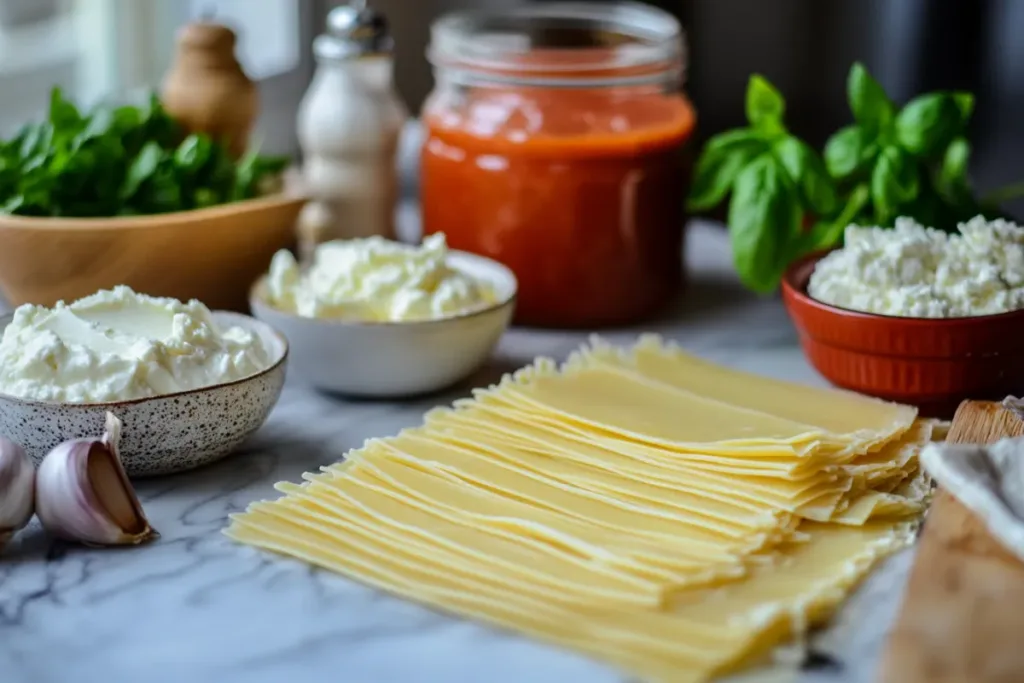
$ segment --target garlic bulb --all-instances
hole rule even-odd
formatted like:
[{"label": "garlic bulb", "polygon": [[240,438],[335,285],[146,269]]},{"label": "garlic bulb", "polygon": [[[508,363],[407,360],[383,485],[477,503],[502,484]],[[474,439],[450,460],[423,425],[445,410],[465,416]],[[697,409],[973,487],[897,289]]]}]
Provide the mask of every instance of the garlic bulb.
[{"label": "garlic bulb", "polygon": [[10,539],[14,533],[25,526],[33,516],[34,500],[34,486],[35,470],[31,461],[22,448],[5,438],[0,436],[0,550]]},{"label": "garlic bulb", "polygon": [[101,439],[78,439],[63,443],[47,454],[39,468],[36,479],[36,513],[46,530],[56,536],[92,545],[118,545],[139,544],[157,536],[144,515],[141,505],[125,472],[118,453],[121,423],[111,412],[106,414],[106,432]]}]

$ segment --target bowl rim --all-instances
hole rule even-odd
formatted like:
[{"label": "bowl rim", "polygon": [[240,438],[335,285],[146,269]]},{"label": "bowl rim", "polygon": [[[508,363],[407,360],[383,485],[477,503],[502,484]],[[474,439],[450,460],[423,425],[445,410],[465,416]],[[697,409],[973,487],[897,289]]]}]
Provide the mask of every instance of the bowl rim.
[{"label": "bowl rim", "polygon": [[311,318],[278,308],[269,303],[263,294],[270,273],[264,273],[251,286],[249,292],[250,307],[255,312],[259,306],[292,321],[302,321],[297,324],[313,324],[327,327],[376,329],[381,328],[419,328],[472,318],[492,313],[514,304],[517,300],[519,292],[518,279],[510,268],[496,260],[485,256],[461,250],[448,249],[448,255],[473,260],[504,273],[512,284],[510,291],[505,297],[485,307],[472,309],[445,317],[420,319],[405,321],[375,321],[327,318]]},{"label": "bowl rim", "polygon": [[[131,399],[101,402],[75,402],[31,399],[0,392],[0,399],[33,406],[89,409],[90,408],[108,408],[137,405],[151,401],[175,398],[209,392],[249,382],[269,374],[285,364],[290,354],[290,348],[286,336],[269,323],[254,317],[231,311],[216,310],[211,312],[215,317],[226,314],[232,317],[247,319],[245,324],[260,326],[268,333],[273,336],[280,345],[281,353],[275,361],[266,367],[252,374],[238,379],[181,391]],[[13,320],[14,310],[0,315],[0,337],[6,326]]]},{"label": "bowl rim", "polygon": [[234,214],[245,213],[267,208],[276,208],[305,203],[308,199],[304,195],[279,192],[263,196],[229,202],[208,207],[163,213],[130,216],[92,217],[32,216],[0,215],[0,226],[9,229],[56,230],[88,230],[101,231],[124,230],[140,230],[160,226],[177,225]]},{"label": "bowl rim", "polygon": [[968,324],[976,324],[1024,318],[1024,308],[1000,313],[982,315],[939,318],[901,316],[868,312],[836,306],[813,298],[807,291],[808,282],[800,283],[797,273],[812,263],[815,264],[834,249],[811,252],[791,263],[784,272],[781,282],[784,299],[789,299],[805,307],[814,309],[827,314],[866,321],[884,322],[890,324],[901,324],[913,327],[956,327]]}]

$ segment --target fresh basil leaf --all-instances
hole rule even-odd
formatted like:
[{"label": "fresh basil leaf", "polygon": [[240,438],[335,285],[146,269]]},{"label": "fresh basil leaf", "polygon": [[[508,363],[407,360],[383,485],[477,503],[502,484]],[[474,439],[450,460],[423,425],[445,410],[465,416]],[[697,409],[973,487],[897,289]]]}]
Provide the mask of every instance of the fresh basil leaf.
[{"label": "fresh basil leaf", "polygon": [[27,162],[40,155],[44,155],[52,142],[54,131],[52,124],[48,122],[42,122],[28,126],[20,136],[20,145],[19,154],[23,163]]},{"label": "fresh basil leaf", "polygon": [[824,159],[827,170],[832,177],[840,180],[844,180],[870,168],[878,149],[864,129],[856,125],[852,125],[841,129],[830,137],[826,143],[824,150]]},{"label": "fresh basil leaf", "polygon": [[222,202],[230,201],[236,186],[236,163],[222,146],[217,145],[211,148],[211,156],[205,171],[205,185],[216,192],[222,198]]},{"label": "fresh basil leaf", "polygon": [[175,165],[185,173],[196,173],[206,164],[210,157],[212,142],[206,135],[191,134],[182,141],[175,151],[174,156]]},{"label": "fresh basil leaf", "polygon": [[958,185],[967,186],[967,175],[970,152],[970,144],[965,138],[961,137],[952,141],[946,150],[942,165],[942,178],[945,185]]},{"label": "fresh basil leaf", "polygon": [[961,112],[952,96],[945,93],[932,93],[913,98],[897,115],[895,125],[897,140],[904,149],[919,156],[928,156],[946,147],[949,143],[961,130]]},{"label": "fresh basil leaf", "polygon": [[786,132],[782,121],[785,111],[785,102],[778,90],[766,79],[758,74],[753,74],[749,80],[746,95],[746,115],[750,126],[767,135],[776,135]]},{"label": "fresh basil leaf", "polygon": [[768,148],[760,134],[749,129],[740,129],[720,134],[710,139],[705,145],[697,162],[688,200],[688,209],[693,212],[706,211],[719,204],[730,191],[737,175],[748,162]]},{"label": "fresh basil leaf", "polygon": [[820,235],[818,241],[815,245],[815,249],[833,248],[841,242],[847,227],[856,223],[857,216],[868,206],[871,196],[869,187],[867,183],[859,183],[850,193],[842,210],[832,221],[830,230]]},{"label": "fresh basil leaf", "polygon": [[70,131],[77,130],[81,122],[81,117],[75,105],[63,98],[60,88],[54,87],[51,92],[49,111],[49,121],[54,129],[63,133]]},{"label": "fresh basil leaf", "polygon": [[236,200],[242,199],[251,196],[253,185],[256,179],[255,167],[257,159],[257,155],[253,152],[247,152],[239,160],[235,168],[235,175],[232,192],[232,196]]},{"label": "fresh basil leaf", "polygon": [[960,91],[950,94],[960,113],[961,123],[961,128],[965,128],[967,125],[973,112],[975,99],[973,94],[969,92]]},{"label": "fresh basil leaf", "polygon": [[255,167],[257,174],[261,176],[277,176],[283,173],[287,169],[291,162],[289,157],[281,155],[273,156],[256,154]]},{"label": "fresh basil leaf", "polygon": [[784,180],[785,171],[771,154],[763,154],[746,166],[737,176],[730,204],[728,223],[734,261],[739,276],[747,287],[759,293],[769,293],[775,289],[788,262],[791,242],[799,232],[800,210],[795,190]]},{"label": "fresh basil leaf", "polygon": [[182,188],[171,167],[158,168],[148,182],[149,188],[147,199],[147,206],[150,213],[165,213],[183,209]]},{"label": "fresh basil leaf", "polygon": [[922,186],[920,192],[911,202],[903,204],[900,209],[900,214],[913,219],[921,224],[945,230],[955,229],[957,222],[962,219],[962,207],[954,207],[946,204],[932,187],[925,176],[922,180]]},{"label": "fresh basil leaf", "polygon": [[819,220],[812,225],[807,231],[802,234],[794,241],[793,248],[789,261],[794,261],[814,252],[829,249],[842,238],[843,230],[837,221]]},{"label": "fresh basil leaf", "polygon": [[285,169],[289,160],[285,157],[260,156],[255,150],[250,150],[240,159],[235,167],[235,178],[232,196],[234,200],[248,199],[262,195],[265,186]]},{"label": "fresh basil leaf", "polygon": [[761,132],[751,128],[738,128],[714,135],[705,142],[704,149],[716,151],[734,149],[739,146],[748,145],[755,145],[760,147],[762,151],[766,151],[768,144],[766,138]]},{"label": "fresh basil leaf", "polygon": [[243,199],[264,196],[282,191],[284,187],[283,173],[290,163],[290,159],[283,156],[265,156],[257,154],[253,165],[253,178]]},{"label": "fresh basil leaf", "polygon": [[773,144],[773,151],[797,189],[802,200],[818,216],[830,215],[835,209],[837,200],[835,188],[823,162],[817,152],[801,140],[790,134]]},{"label": "fresh basil leaf", "polygon": [[899,213],[901,205],[909,203],[915,199],[919,190],[919,169],[912,157],[896,146],[887,146],[881,153],[873,169],[871,179],[871,197],[875,207],[876,220],[882,225],[888,225]]},{"label": "fresh basil leaf", "polygon": [[877,135],[891,124],[895,114],[895,107],[879,83],[873,78],[862,64],[857,62],[852,67],[848,77],[847,90],[849,105],[856,121],[865,129],[869,136]]},{"label": "fresh basil leaf", "polygon": [[13,137],[5,143],[5,153],[16,157],[20,157],[25,138],[29,135],[30,131],[38,124],[34,123],[28,123],[23,125]]},{"label": "fresh basil leaf", "polygon": [[33,130],[33,134],[24,140],[23,155],[20,168],[23,173],[29,173],[38,169],[45,169],[54,152],[54,128],[49,122],[42,122]]},{"label": "fresh basil leaf", "polygon": [[219,203],[219,199],[216,194],[212,190],[205,188],[200,188],[196,190],[193,201],[196,208],[204,208],[213,206]]},{"label": "fresh basil leaf", "polygon": [[144,118],[145,111],[131,106],[121,106],[112,110],[112,120],[107,132],[111,136],[117,136],[121,143],[128,157],[133,157],[137,155],[147,140],[147,133]]},{"label": "fresh basil leaf", "polygon": [[180,137],[180,129],[176,121],[166,112],[157,96],[153,94],[150,98],[147,108],[141,112],[140,128],[143,133],[143,140],[157,142],[161,147],[166,148],[173,146]]},{"label": "fresh basil leaf", "polygon": [[110,134],[115,120],[113,111],[108,108],[101,108],[93,112],[83,128],[76,138],[76,144],[80,146],[86,142],[94,139],[103,137]]},{"label": "fresh basil leaf", "polygon": [[0,198],[14,194],[16,191],[18,179],[20,174],[17,159],[11,156],[5,156],[0,153]]},{"label": "fresh basil leaf", "polygon": [[833,221],[835,225],[833,233],[820,244],[817,248],[830,248],[838,244],[848,226],[855,223],[857,217],[868,204],[871,197],[869,186],[864,182],[855,187],[847,198],[846,203],[839,215]]},{"label": "fresh basil leaf", "polygon": [[25,199],[23,195],[19,194],[8,198],[4,203],[2,207],[0,207],[0,213],[7,214],[13,214],[18,212],[18,210],[22,208],[25,203]]},{"label": "fresh basil leaf", "polygon": [[948,146],[944,154],[935,184],[936,191],[948,204],[955,206],[974,201],[968,182],[968,166],[971,148],[969,142],[962,136],[952,141]]},{"label": "fresh basil leaf", "polygon": [[839,215],[830,220],[821,220],[817,222],[797,240],[794,252],[790,258],[790,262],[810,253],[835,248],[842,242],[846,229],[867,205],[870,199],[870,191],[867,184],[861,183],[854,187]]},{"label": "fresh basil leaf", "polygon": [[126,105],[117,107],[113,111],[113,122],[111,128],[113,131],[124,132],[138,128],[142,123],[142,113],[138,108]]},{"label": "fresh basil leaf", "polygon": [[144,146],[139,154],[133,161],[129,167],[120,191],[122,199],[131,198],[139,189],[156,171],[165,152],[157,142],[151,141]]}]

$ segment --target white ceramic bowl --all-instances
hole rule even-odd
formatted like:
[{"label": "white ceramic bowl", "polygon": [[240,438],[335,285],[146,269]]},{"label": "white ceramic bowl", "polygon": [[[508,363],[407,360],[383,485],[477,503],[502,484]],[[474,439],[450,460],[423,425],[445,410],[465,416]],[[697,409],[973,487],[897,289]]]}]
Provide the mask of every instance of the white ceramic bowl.
[{"label": "white ceramic bowl", "polygon": [[367,398],[394,398],[414,396],[443,389],[465,378],[485,362],[510,322],[514,307],[517,288],[516,279],[511,270],[491,259],[459,251],[449,251],[448,262],[450,266],[492,286],[498,296],[497,303],[487,308],[456,316],[434,320],[402,322],[371,322],[313,319],[281,311],[268,304],[266,278],[258,280],[251,290],[250,303],[254,315],[284,333],[292,350],[291,371],[310,385],[327,392]]},{"label": "white ceramic bowl", "polygon": [[[113,412],[123,424],[120,455],[129,476],[163,475],[187,470],[219,460],[229,454],[264,423],[280,395],[284,381],[289,352],[286,339],[269,325],[242,314],[216,311],[213,318],[224,327],[241,326],[258,335],[264,343],[272,359],[270,366],[258,373],[240,380],[173,394],[117,402],[80,404],[31,400],[0,394],[0,433],[23,447],[37,464],[53,447],[66,440],[87,437],[98,437],[103,434],[106,412]],[[11,314],[0,317],[0,334],[11,321]]]}]

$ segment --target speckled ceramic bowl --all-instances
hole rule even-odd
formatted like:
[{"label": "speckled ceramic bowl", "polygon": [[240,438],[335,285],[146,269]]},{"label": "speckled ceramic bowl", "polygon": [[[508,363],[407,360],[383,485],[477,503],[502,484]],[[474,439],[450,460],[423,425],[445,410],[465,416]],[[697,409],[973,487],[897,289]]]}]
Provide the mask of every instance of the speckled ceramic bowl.
[{"label": "speckled ceramic bowl", "polygon": [[[225,326],[241,326],[259,335],[273,360],[268,368],[252,376],[236,381],[169,395],[118,402],[82,404],[35,401],[0,394],[0,433],[22,446],[37,464],[55,446],[68,439],[103,435],[106,412],[113,412],[123,423],[121,456],[128,475],[138,477],[176,473],[211,463],[228,455],[264,423],[280,394],[284,381],[289,348],[284,337],[267,324],[240,314],[216,311],[213,318]],[[10,323],[12,315],[0,316],[0,333]]]}]

